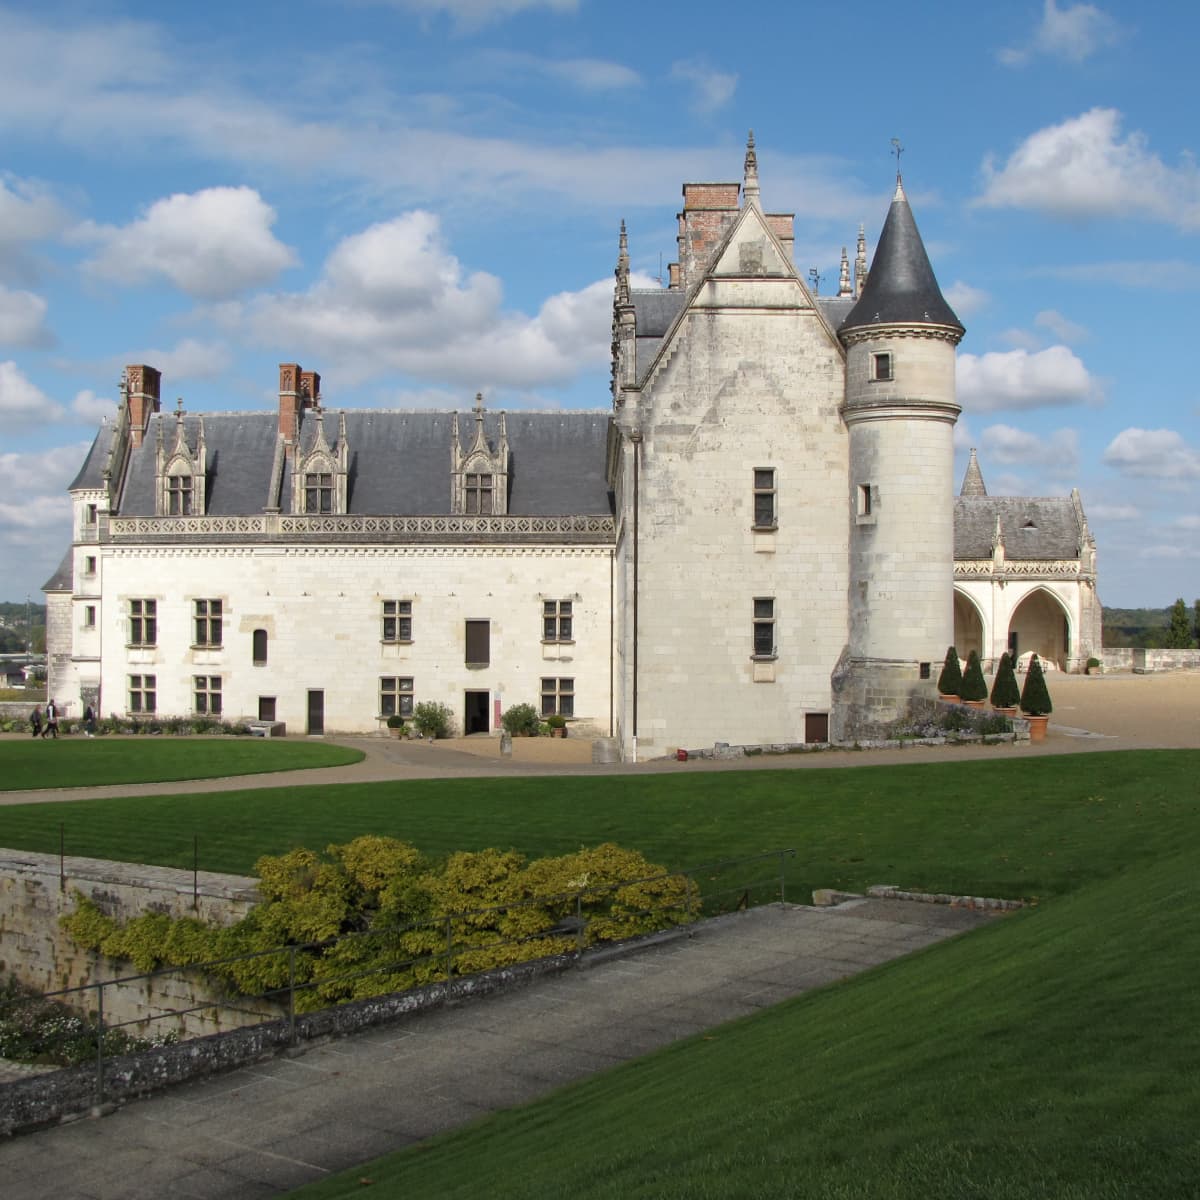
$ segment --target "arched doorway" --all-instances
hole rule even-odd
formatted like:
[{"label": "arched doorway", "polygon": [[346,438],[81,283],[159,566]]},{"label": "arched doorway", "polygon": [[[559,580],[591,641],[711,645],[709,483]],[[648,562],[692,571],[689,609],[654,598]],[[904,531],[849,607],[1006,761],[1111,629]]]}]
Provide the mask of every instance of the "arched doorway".
[{"label": "arched doorway", "polygon": [[1031,651],[1036,652],[1041,659],[1051,661],[1061,670],[1066,669],[1072,651],[1070,628],[1067,612],[1061,602],[1049,592],[1038,588],[1025,597],[1013,612],[1009,622],[1008,639],[1009,650],[1018,657]]},{"label": "arched doorway", "polygon": [[983,647],[983,624],[981,616],[973,601],[962,592],[955,589],[953,599],[954,623],[954,645],[960,658],[965,661],[973,649],[981,659],[985,658]]}]

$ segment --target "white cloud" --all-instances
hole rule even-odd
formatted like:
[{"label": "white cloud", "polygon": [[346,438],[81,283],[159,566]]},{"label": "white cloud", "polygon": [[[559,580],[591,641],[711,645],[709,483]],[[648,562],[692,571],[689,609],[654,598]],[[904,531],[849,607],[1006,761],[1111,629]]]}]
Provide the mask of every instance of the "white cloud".
[{"label": "white cloud", "polygon": [[643,81],[638,72],[622,64],[608,60],[588,58],[552,59],[528,53],[500,50],[488,50],[478,55],[474,61],[484,74],[490,72],[510,78],[516,75],[536,75],[556,80],[586,92],[620,91],[641,86]]},{"label": "white cloud", "polygon": [[474,31],[524,12],[544,9],[552,12],[569,13],[577,11],[579,0],[376,0],[377,3],[388,4],[424,17],[433,17],[446,14],[458,28],[465,31]]},{"label": "white cloud", "polygon": [[1087,264],[1034,268],[1029,275],[1086,283],[1095,282],[1115,286],[1152,289],[1156,291],[1192,290],[1200,286],[1200,265],[1182,260],[1116,260]]},{"label": "white cloud", "polygon": [[1089,520],[1096,519],[1110,521],[1138,521],[1142,519],[1142,511],[1137,506],[1126,504],[1112,504],[1098,503],[1088,505],[1086,510]]},{"label": "white cloud", "polygon": [[1068,344],[1088,339],[1089,333],[1085,327],[1071,321],[1055,310],[1044,310],[1035,315],[1035,325],[1047,329],[1061,342]]},{"label": "white cloud", "polygon": [[960,280],[956,281],[944,290],[945,299],[960,318],[971,315],[985,307],[990,301],[989,294]]},{"label": "white cloud", "polygon": [[0,283],[0,346],[10,346],[28,348],[45,348],[53,345],[55,339],[45,325],[47,302],[41,297],[27,291],[9,290]]},{"label": "white cloud", "polygon": [[246,289],[266,284],[297,260],[292,250],[277,240],[270,231],[276,217],[275,211],[250,187],[216,187],[189,194],[176,194],[153,203],[137,221],[120,228],[84,224],[75,234],[80,240],[100,242],[101,250],[84,265],[93,274],[130,285],[164,278],[190,296],[211,300],[233,296]]},{"label": "white cloud", "polygon": [[1200,172],[1191,156],[1183,156],[1177,166],[1169,166],[1148,148],[1146,136],[1139,132],[1120,137],[1120,112],[1109,108],[1097,108],[1031,134],[999,168],[992,154],[983,161],[984,192],[974,202],[981,206],[1031,209],[1056,217],[1071,219],[1140,217],[1154,219],[1186,229],[1200,228]]},{"label": "white cloud", "polygon": [[63,414],[63,408],[38,388],[23,375],[13,360],[0,362],[0,415],[17,425],[38,424],[59,420]]},{"label": "white cloud", "polygon": [[1028,468],[1033,466],[1053,468],[1057,471],[1076,471],[1078,464],[1079,435],[1077,430],[1069,428],[1060,429],[1047,436],[1033,434],[1005,424],[999,424],[987,427],[982,433],[981,446],[987,461],[997,463],[1003,466],[1016,465]]},{"label": "white cloud", "polygon": [[1200,453],[1190,448],[1178,432],[1166,429],[1149,430],[1133,427],[1124,430],[1115,437],[1104,452],[1103,461],[1123,474],[1138,478],[1150,478],[1175,481],[1200,478]]},{"label": "white cloud", "polygon": [[670,73],[672,78],[690,85],[692,89],[692,106],[696,111],[706,114],[714,112],[727,104],[732,98],[738,84],[738,74],[722,72],[713,67],[702,57],[673,62]]},{"label": "white cloud", "polygon": [[319,358],[345,382],[358,382],[397,372],[460,383],[475,390],[493,386],[527,388],[568,381],[581,371],[607,362],[611,335],[612,281],[607,279],[547,298],[535,317],[504,309],[501,282],[486,272],[467,272],[445,244],[436,215],[418,210],[373,226],[340,242],[330,254],[318,280],[304,293],[279,293],[214,309],[214,316],[233,332],[245,330],[286,357],[302,345],[305,356]]},{"label": "white cloud", "polygon": [[957,359],[957,381],[958,399],[966,410],[984,412],[1002,409],[1030,409],[1049,406],[1079,404],[1099,397],[1099,387],[1082,362],[1066,346],[1053,346],[1034,354],[1023,348],[1005,352],[990,352],[980,356],[964,354]]},{"label": "white cloud", "polygon": [[26,251],[29,245],[52,237],[62,229],[66,222],[66,214],[58,202],[37,184],[12,177],[0,178],[0,275],[25,279],[36,274]]},{"label": "white cloud", "polygon": [[1122,31],[1115,20],[1092,4],[1081,3],[1060,9],[1055,0],[1045,0],[1042,19],[1027,46],[1001,50],[996,57],[1006,66],[1022,66],[1037,54],[1079,63],[1103,48],[1118,43]]},{"label": "white cloud", "polygon": [[84,389],[77,393],[70,406],[71,413],[84,423],[98,425],[105,419],[113,419],[118,411],[115,399],[96,395],[91,389]]},{"label": "white cloud", "polygon": [[123,357],[120,365],[114,363],[114,369],[119,371],[125,362],[135,362],[153,364],[162,374],[164,379],[179,380],[213,379],[219,377],[228,369],[232,362],[230,351],[224,343],[216,342],[207,343],[185,338],[173,349],[145,349]]}]

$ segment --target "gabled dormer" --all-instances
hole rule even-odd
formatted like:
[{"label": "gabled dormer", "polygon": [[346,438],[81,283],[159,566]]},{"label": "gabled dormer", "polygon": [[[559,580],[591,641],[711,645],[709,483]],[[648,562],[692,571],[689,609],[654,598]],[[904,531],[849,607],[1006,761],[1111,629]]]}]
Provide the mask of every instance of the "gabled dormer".
[{"label": "gabled dormer", "polygon": [[484,433],[484,408],[481,394],[477,394],[473,412],[475,429],[470,447],[464,452],[461,445],[458,413],[453,414],[451,433],[451,503],[453,513],[464,515],[503,515],[507,513],[509,458],[505,413],[499,413],[499,439],[494,451]]},{"label": "gabled dormer", "polygon": [[166,445],[165,418],[158,419],[155,478],[155,495],[156,513],[160,516],[200,516],[206,513],[206,493],[207,459],[203,420],[200,419],[195,447],[188,445],[182,400],[175,414],[175,425],[170,446]]},{"label": "gabled dormer", "polygon": [[307,448],[302,445],[297,448],[292,475],[292,511],[297,514],[316,515],[345,514],[348,510],[348,483],[349,453],[344,413],[340,415],[336,445],[331,445],[325,433],[323,409],[315,408],[315,433]]}]

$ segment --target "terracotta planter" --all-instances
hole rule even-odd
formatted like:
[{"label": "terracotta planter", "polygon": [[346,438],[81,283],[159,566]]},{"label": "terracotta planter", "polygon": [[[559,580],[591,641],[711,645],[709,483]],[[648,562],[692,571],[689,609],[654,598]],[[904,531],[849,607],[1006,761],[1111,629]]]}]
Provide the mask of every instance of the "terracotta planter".
[{"label": "terracotta planter", "polygon": [[960,703],[960,697],[954,694],[948,694],[938,693],[938,699],[944,702],[951,703]]},{"label": "terracotta planter", "polygon": [[973,708],[980,709],[984,708],[987,702],[984,700],[963,700],[962,703]]},{"label": "terracotta planter", "polygon": [[1013,717],[1017,715],[1020,710],[1016,707],[997,707],[993,706],[993,711],[1007,717]]},{"label": "terracotta planter", "polygon": [[1048,716],[1034,715],[1025,714],[1025,719],[1029,722],[1030,742],[1040,742],[1045,740],[1048,721]]}]

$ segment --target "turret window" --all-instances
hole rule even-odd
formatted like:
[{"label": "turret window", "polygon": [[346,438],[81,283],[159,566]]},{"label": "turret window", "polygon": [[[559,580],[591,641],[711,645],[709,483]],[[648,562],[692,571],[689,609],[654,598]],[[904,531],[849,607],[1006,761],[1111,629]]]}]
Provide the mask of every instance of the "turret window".
[{"label": "turret window", "polygon": [[872,353],[871,360],[871,380],[876,381],[890,381],[894,379],[892,354],[888,352]]}]

